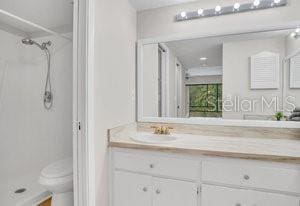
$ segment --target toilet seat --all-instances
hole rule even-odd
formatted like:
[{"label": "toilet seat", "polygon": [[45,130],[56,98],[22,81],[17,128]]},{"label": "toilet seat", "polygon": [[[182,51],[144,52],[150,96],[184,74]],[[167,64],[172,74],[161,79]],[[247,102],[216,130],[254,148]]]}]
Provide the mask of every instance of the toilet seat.
[{"label": "toilet seat", "polygon": [[51,164],[43,169],[41,172],[39,179],[39,183],[45,187],[50,191],[57,194],[59,193],[63,193],[67,192],[72,191],[73,187],[73,173],[72,158],[67,158],[69,159],[60,160]]},{"label": "toilet seat", "polygon": [[[39,181],[40,184],[48,187],[53,187],[59,185],[68,185],[68,187],[73,187],[71,186],[73,185],[68,183],[72,183],[73,179],[73,175],[68,175],[70,176],[67,176],[59,178],[51,178],[53,179],[42,177],[44,176],[40,176]],[[65,188],[65,187],[66,186],[62,187]]]},{"label": "toilet seat", "polygon": [[66,159],[60,160],[51,164],[43,169],[40,176],[46,179],[53,179],[62,178],[66,177],[73,176],[73,169],[72,158],[68,158]]},{"label": "toilet seat", "polygon": [[60,161],[55,162],[44,168],[41,172],[39,180],[39,183],[52,193],[52,201],[51,205],[54,206],[72,206],[74,205],[73,184],[73,169],[72,158],[67,158],[69,159],[58,160]]}]

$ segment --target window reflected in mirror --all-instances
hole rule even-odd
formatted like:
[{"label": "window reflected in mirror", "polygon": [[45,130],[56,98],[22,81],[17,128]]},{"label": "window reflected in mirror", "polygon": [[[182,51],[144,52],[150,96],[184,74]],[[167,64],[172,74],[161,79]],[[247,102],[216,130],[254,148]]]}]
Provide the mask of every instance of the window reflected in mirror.
[{"label": "window reflected in mirror", "polygon": [[189,98],[188,96],[189,101],[188,106],[189,104],[189,109],[188,113],[190,117],[222,117],[222,84],[192,84],[190,85],[186,85],[188,92]]}]

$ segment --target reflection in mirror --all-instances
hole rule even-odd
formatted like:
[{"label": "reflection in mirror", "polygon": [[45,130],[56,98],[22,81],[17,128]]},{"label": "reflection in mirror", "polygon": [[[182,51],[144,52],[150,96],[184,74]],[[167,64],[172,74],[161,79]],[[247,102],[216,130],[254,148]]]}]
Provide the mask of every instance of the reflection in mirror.
[{"label": "reflection in mirror", "polygon": [[268,32],[262,32],[183,40],[178,41],[144,44],[141,52],[142,56],[139,71],[141,75],[138,83],[142,88],[139,104],[141,117],[169,117],[183,118],[204,117],[230,119],[263,120],[289,120],[300,121],[300,40],[299,35],[294,29]]}]

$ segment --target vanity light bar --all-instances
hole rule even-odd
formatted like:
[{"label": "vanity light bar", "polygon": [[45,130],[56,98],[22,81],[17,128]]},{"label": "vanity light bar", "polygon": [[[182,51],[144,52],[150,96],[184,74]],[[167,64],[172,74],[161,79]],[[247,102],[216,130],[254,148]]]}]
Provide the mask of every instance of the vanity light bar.
[{"label": "vanity light bar", "polygon": [[273,8],[285,6],[287,5],[287,0],[253,0],[253,2],[251,3],[243,3],[245,4],[235,3],[234,5],[230,6],[222,7],[219,5],[212,9],[205,9],[200,8],[196,11],[187,12],[183,11],[179,14],[176,15],[175,20],[178,21],[182,21],[195,19],[211,17],[230,14],[245,12],[256,10],[260,10]]},{"label": "vanity light bar", "polygon": [[290,34],[290,36],[296,39],[300,38],[300,27],[298,28],[296,28],[295,31]]}]

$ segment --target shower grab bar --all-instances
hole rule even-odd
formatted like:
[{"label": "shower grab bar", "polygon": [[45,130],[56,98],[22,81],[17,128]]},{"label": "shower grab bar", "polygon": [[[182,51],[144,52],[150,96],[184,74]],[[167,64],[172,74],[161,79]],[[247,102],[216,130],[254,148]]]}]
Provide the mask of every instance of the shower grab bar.
[{"label": "shower grab bar", "polygon": [[69,37],[62,34],[60,34],[44,27],[34,23],[22,18],[8,12],[1,9],[0,10],[0,14],[2,14],[12,18],[16,20],[31,26],[39,29],[53,35],[58,36],[67,40],[73,41],[71,40],[73,39]]}]

